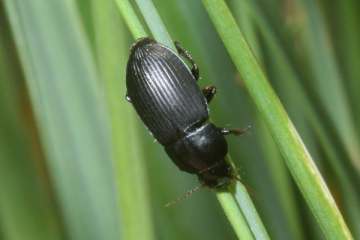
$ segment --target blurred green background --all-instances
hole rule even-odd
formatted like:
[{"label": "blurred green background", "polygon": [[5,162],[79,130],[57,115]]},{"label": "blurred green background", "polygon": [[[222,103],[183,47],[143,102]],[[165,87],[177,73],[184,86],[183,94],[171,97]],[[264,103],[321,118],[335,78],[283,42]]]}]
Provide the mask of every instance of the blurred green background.
[{"label": "blurred green background", "polygon": [[[115,2],[111,0],[66,0],[40,1],[0,0],[0,239],[47,239],[237,239],[212,191],[203,190],[169,209],[163,206],[198,184],[197,177],[179,171],[143,126],[130,104],[125,101],[125,68],[130,46],[133,41]],[[356,0],[228,0],[228,5],[247,41],[291,118],[326,182],[355,239],[360,239],[360,24],[360,3]],[[247,187],[271,239],[322,239],[323,235],[286,167],[280,153],[244,87],[242,79],[236,70],[211,22],[200,0],[152,0],[172,38],[181,42],[192,54],[200,68],[200,86],[212,84],[217,86],[218,92],[210,107],[212,121],[220,126],[241,127],[252,125],[252,130],[240,138],[228,137],[230,153],[238,168],[243,182]],[[130,1],[144,23],[135,1]]]}]

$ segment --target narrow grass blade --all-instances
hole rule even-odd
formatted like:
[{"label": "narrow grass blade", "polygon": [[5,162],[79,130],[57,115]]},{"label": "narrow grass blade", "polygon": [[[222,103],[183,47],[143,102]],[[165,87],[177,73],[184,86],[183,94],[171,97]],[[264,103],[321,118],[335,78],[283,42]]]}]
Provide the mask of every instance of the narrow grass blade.
[{"label": "narrow grass blade", "polygon": [[[274,227],[274,232],[273,239],[295,239],[299,240],[304,239],[303,227],[301,223],[301,216],[298,207],[295,193],[295,189],[292,189],[293,186],[290,175],[286,168],[286,166],[282,159],[281,155],[277,148],[275,143],[265,125],[260,118],[257,125],[259,130],[259,135],[261,135],[261,144],[273,182],[267,183],[267,185],[275,189],[278,201],[281,206],[280,208],[276,208],[268,218],[271,218],[267,221],[268,225]],[[276,207],[275,202],[270,202],[269,205]],[[271,201],[270,199],[266,199],[265,202]],[[273,222],[269,223],[268,224],[269,220]],[[283,219],[277,219],[281,217]],[[281,232],[281,227],[283,228]]]},{"label": "narrow grass blade", "polygon": [[344,81],[335,59],[333,49],[328,43],[328,34],[326,31],[326,25],[317,2],[310,0],[298,0],[302,12],[306,17],[307,20],[304,25],[302,36],[304,42],[305,50],[308,55],[313,77],[308,83],[314,91],[319,97],[338,135],[345,147],[351,159],[351,163],[359,175],[360,171],[360,144],[354,122],[353,117],[346,94],[344,86]]},{"label": "narrow grass blade", "polygon": [[135,39],[136,39],[147,36],[146,30],[145,29],[142,25],[133,8],[129,1],[130,0],[115,0],[123,18],[124,18],[125,22],[127,26],[134,38]]},{"label": "narrow grass blade", "polygon": [[[261,172],[261,181],[266,181],[265,186],[265,192],[263,188],[255,189],[257,198],[265,199],[259,202],[260,209],[259,210],[270,234],[274,239],[303,239],[302,228],[299,219],[299,213],[297,209],[296,201],[292,187],[290,174],[289,174],[276,146],[267,129],[266,129],[262,120],[258,119],[255,123],[257,136],[262,148],[263,154],[262,158],[266,162],[263,168],[257,166],[255,171],[251,173],[256,178],[258,178],[258,173]],[[251,49],[264,67],[268,65],[264,49],[260,47],[266,41],[261,41],[258,31],[258,21],[260,10],[254,11],[254,1],[231,1],[231,9],[233,9],[234,15]],[[269,180],[264,180],[267,171],[269,175]],[[267,26],[269,31],[271,30],[271,26]],[[284,71],[279,71],[285,74]],[[256,114],[259,119],[258,113]]]},{"label": "narrow grass blade", "polygon": [[81,17],[81,18],[86,34],[88,37],[91,47],[94,47],[94,41],[95,35],[93,23],[92,9],[92,5],[91,4],[90,5],[88,0],[74,0],[74,1],[77,5],[78,10],[79,8],[79,14]]},{"label": "narrow grass blade", "polygon": [[[359,219],[360,209],[358,203],[360,200],[356,193],[356,188],[347,175],[342,156],[337,148],[334,148],[331,142],[331,137],[326,130],[323,124],[306,94],[294,70],[291,66],[273,33],[270,31],[271,27],[267,23],[261,15],[259,9],[256,13],[256,20],[260,29],[261,33],[265,39],[264,43],[269,52],[269,56],[271,56],[271,61],[268,62],[268,67],[272,69],[274,81],[278,88],[281,95],[286,102],[289,110],[292,110],[295,122],[302,123],[306,123],[311,125],[316,138],[321,144],[327,157],[326,161],[329,163],[336,176],[336,181],[339,185],[339,190],[342,194],[341,197],[345,203],[342,207],[345,213],[345,217],[349,217],[348,223],[353,233],[358,232],[357,219]],[[298,115],[296,112],[302,113]]]},{"label": "narrow grass blade", "polygon": [[[270,239],[264,226],[247,191],[245,187],[241,182],[238,181],[234,183],[233,189],[229,188],[230,192],[218,192],[217,196],[235,231],[239,239]],[[250,229],[250,230],[244,227],[244,220]],[[251,233],[251,237],[247,236]]]},{"label": "narrow grass blade", "polygon": [[[0,171],[0,187],[1,191],[0,198],[0,224],[4,233],[5,239],[26,239],[43,240],[52,239],[57,240],[64,239],[59,219],[55,209],[55,205],[50,202],[51,197],[48,193],[45,184],[41,180],[39,170],[34,165],[35,160],[30,149],[31,144],[28,138],[25,134],[24,127],[21,123],[21,118],[18,113],[19,109],[12,99],[17,95],[8,95],[15,92],[9,86],[5,86],[5,82],[1,81],[0,86],[0,109],[2,116],[0,119],[0,162],[1,166]],[[16,80],[8,75],[4,75],[0,74],[0,78],[5,77],[6,81],[11,81]],[[0,61],[1,64],[6,62]]]},{"label": "narrow grass blade", "polygon": [[98,239],[119,239],[119,228],[117,205],[113,175],[107,116],[105,109],[106,105],[101,92],[93,59],[73,1],[42,1],[33,2],[13,0],[6,0],[5,4],[12,28],[26,78],[42,141],[65,221],[67,233],[71,239],[83,240]]},{"label": "narrow grass blade", "polygon": [[287,165],[319,224],[325,236],[330,239],[352,239],[351,235],[329,191],[301,139],[278,98],[273,91],[249,47],[224,1],[220,0],[202,0],[205,6],[230,55],[243,78],[245,85],[254,101],[286,161]]},{"label": "narrow grass blade", "polygon": [[64,239],[61,226],[61,220],[57,212],[55,204],[51,202],[51,191],[47,190],[46,178],[41,175],[41,171],[37,165],[36,155],[31,148],[33,145],[30,131],[26,127],[25,115],[23,109],[22,92],[18,89],[23,87],[21,67],[18,61],[11,34],[4,12],[0,9],[0,56],[0,140],[0,187],[1,191],[0,196],[0,239],[14,239],[45,240],[52,239],[57,240]]},{"label": "narrow grass blade", "polygon": [[241,29],[245,36],[247,41],[255,55],[256,56],[260,59],[260,45],[257,37],[257,30],[255,26],[254,16],[252,12],[252,2],[247,0],[243,1],[239,1],[233,0],[234,1],[230,1],[230,8],[233,9],[234,18],[236,19],[240,29]]},{"label": "narrow grass blade", "polygon": [[134,113],[132,105],[125,100],[126,89],[125,88],[125,75],[126,63],[129,52],[129,34],[125,30],[125,26],[121,20],[113,0],[105,0],[101,1],[93,0],[92,3],[97,61],[103,81],[104,81],[105,91],[111,116],[113,157],[115,162],[115,170],[117,179],[116,183],[119,190],[120,210],[119,215],[121,216],[123,228],[123,239],[134,240],[141,239],[148,240],[155,239],[154,232],[153,219],[151,215],[150,202],[150,198],[146,168],[146,159],[143,153],[141,137],[138,132],[138,122]]},{"label": "narrow grass blade", "polygon": [[157,40],[158,41],[166,45],[166,46],[170,46],[174,49],[174,45],[168,32],[166,29],[166,27],[160,17],[152,1],[146,0],[135,0],[139,9],[144,17],[147,24],[152,33],[152,34]]},{"label": "narrow grass blade", "polygon": [[337,63],[345,69],[345,76],[344,81],[347,86],[353,108],[352,114],[355,114],[355,122],[358,132],[358,138],[360,135],[360,100],[358,91],[360,88],[360,68],[358,67],[360,62],[360,31],[358,30],[359,26],[360,18],[359,14],[360,6],[357,0],[346,0],[342,1],[325,1],[325,4],[333,5],[334,15],[330,14],[329,18],[335,22],[336,29],[333,37],[337,40],[338,49],[339,51],[337,52],[341,59]]},{"label": "narrow grass blade", "polygon": [[239,239],[255,239],[251,231],[247,226],[247,223],[245,218],[242,213],[238,211],[239,205],[237,205],[233,195],[227,192],[217,193],[217,197],[228,219],[232,219],[231,223],[235,232]]}]

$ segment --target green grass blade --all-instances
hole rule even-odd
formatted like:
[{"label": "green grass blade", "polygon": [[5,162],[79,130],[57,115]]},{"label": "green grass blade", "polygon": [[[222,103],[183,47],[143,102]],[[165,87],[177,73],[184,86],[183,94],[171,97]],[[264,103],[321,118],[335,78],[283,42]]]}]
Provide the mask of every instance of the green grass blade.
[{"label": "green grass blade", "polygon": [[93,23],[92,9],[92,5],[91,4],[90,5],[88,0],[74,0],[74,1],[76,4],[79,11],[79,16],[80,14],[81,18],[86,34],[88,37],[91,47],[93,48],[95,43],[94,42],[95,35]]},{"label": "green grass blade", "polygon": [[[258,239],[268,239],[268,235],[262,223],[260,218],[258,217],[257,212],[249,197],[241,183],[236,183],[236,190],[233,194],[235,195],[231,197],[228,195],[221,194],[219,198],[221,201],[222,206],[225,206],[227,214],[231,223],[232,223],[233,227],[239,227],[239,222],[245,223],[236,218],[243,216],[247,218],[246,221],[247,225],[242,225],[242,229],[236,229],[235,231],[239,237],[249,236],[248,233],[251,232]],[[151,31],[154,35],[156,39],[161,39],[167,42],[172,42],[172,39],[166,39],[170,36],[169,34],[163,35],[164,31],[167,32],[162,24],[161,18],[158,16],[154,17],[158,13],[154,10],[154,6],[151,4],[145,5],[152,9],[142,9],[142,13],[147,22],[150,21],[148,25]],[[236,213],[229,214],[228,209],[236,210],[238,212]],[[246,204],[242,205],[239,201],[240,199],[247,200]],[[129,19],[129,17],[124,16],[125,19]],[[154,29],[159,27],[161,30]],[[128,23],[128,27],[129,26],[133,25]],[[245,207],[242,212],[242,207]],[[234,206],[238,206],[235,209]],[[133,10],[129,12],[134,12]]]},{"label": "green grass blade", "polygon": [[146,30],[145,29],[142,25],[134,10],[132,6],[128,0],[115,0],[123,18],[124,18],[125,22],[127,26],[134,38],[135,39],[136,39],[147,36]]},{"label": "green grass blade", "polygon": [[336,61],[332,47],[329,44],[328,35],[326,31],[326,26],[317,2],[310,0],[298,0],[301,9],[307,20],[304,25],[302,36],[305,46],[305,50],[308,55],[313,77],[308,83],[314,91],[319,97],[342,143],[343,143],[358,174],[360,173],[360,143],[356,133],[357,133],[353,119],[353,115],[349,105],[344,86],[344,81]]},{"label": "green grass blade", "polygon": [[[16,104],[8,105],[7,104],[15,103],[9,98],[14,98],[15,95],[9,96],[10,93],[14,93],[10,88],[8,83],[1,81],[0,88],[0,110],[3,115],[0,121],[0,162],[1,166],[0,171],[0,186],[1,190],[0,199],[0,224],[3,229],[6,239],[38,239],[42,240],[53,239],[63,239],[60,227],[54,207],[50,202],[50,197],[47,193],[45,184],[41,182],[39,175],[39,170],[32,165],[35,161],[30,150],[28,136],[24,135],[24,129],[19,116],[18,116]],[[0,74],[1,78],[6,76]],[[4,63],[1,59],[0,63]]]},{"label": "green grass blade", "polygon": [[111,116],[111,120],[113,145],[113,154],[116,168],[117,184],[119,191],[119,196],[123,229],[123,239],[133,240],[140,239],[148,240],[155,239],[150,206],[150,199],[148,187],[148,181],[146,173],[146,159],[142,152],[142,142],[138,133],[138,122],[134,113],[132,105],[125,100],[125,73],[126,65],[129,49],[129,35],[119,16],[114,0],[105,0],[101,1],[93,0],[92,5],[95,34],[96,54],[101,75],[102,75],[105,87],[105,91]]},{"label": "green grass blade", "polygon": [[327,156],[327,160],[336,175],[336,180],[339,185],[339,189],[342,193],[341,196],[346,204],[341,208],[344,208],[345,216],[349,217],[348,223],[353,233],[358,232],[357,219],[359,219],[360,210],[360,206],[356,203],[360,201],[356,193],[356,187],[346,175],[346,170],[338,149],[334,148],[330,140],[331,136],[327,132],[317,114],[299,81],[294,70],[288,62],[284,53],[274,35],[270,30],[271,28],[261,16],[259,16],[259,11],[256,11],[257,15],[257,20],[262,35],[264,36],[266,48],[267,48],[271,57],[271,62],[268,63],[268,67],[279,74],[273,76],[281,95],[286,102],[289,110],[295,109],[292,112],[295,122],[304,123],[306,118],[310,123],[314,130],[314,132],[322,146]]},{"label": "green grass blade", "polygon": [[249,47],[224,1],[218,0],[202,0],[205,6],[230,55],[243,78],[245,84],[256,105],[283,155],[288,167],[319,224],[325,236],[330,239],[352,239],[351,235],[327,187],[296,130],[280,102],[268,82]]},{"label": "green grass blade", "polygon": [[166,45],[167,46],[171,46],[174,50],[174,45],[169,34],[154,5],[152,1],[146,0],[135,0],[139,9],[140,9],[141,13],[144,17],[146,22],[154,37],[158,41]]},{"label": "green grass blade", "polygon": [[[258,172],[262,172],[262,182],[267,181],[264,188],[255,189],[258,198],[265,198],[266,200],[260,201],[259,210],[270,234],[274,239],[303,239],[302,229],[299,219],[299,215],[292,187],[290,174],[289,174],[276,146],[268,131],[265,127],[263,121],[258,119],[255,124],[257,136],[262,148],[263,154],[262,158],[267,162],[265,168],[253,167],[258,169],[251,173],[257,179]],[[233,9],[234,15],[247,41],[255,55],[260,60],[264,67],[268,65],[264,51],[260,46],[265,45],[268,41],[261,41],[258,31],[259,9],[254,11],[254,1],[231,1],[231,9]],[[285,80],[287,77],[285,68],[280,71]],[[269,173],[269,180],[264,179],[267,170]],[[274,60],[276,66],[284,66]],[[269,31],[271,30],[271,26],[267,26]],[[259,114],[257,113],[257,119]]]},{"label": "green grass blade", "polygon": [[339,20],[334,24],[337,29],[334,37],[338,40],[339,54],[341,58],[339,61],[339,65],[343,65],[345,72],[345,82],[348,86],[348,91],[352,101],[353,107],[352,113],[355,115],[355,123],[357,123],[358,137],[360,134],[360,101],[358,91],[360,88],[360,68],[358,67],[360,62],[360,31],[358,31],[360,19],[359,13],[360,7],[357,0],[345,0],[343,1],[326,1],[326,4],[333,4],[334,8],[335,18],[333,14],[329,16],[332,20]]},{"label": "green grass blade", "polygon": [[[0,224],[6,238],[3,239],[26,239],[43,240],[52,239],[57,240],[64,239],[54,204],[51,204],[49,195],[45,185],[41,180],[39,171],[33,164],[35,161],[31,151],[28,136],[23,134],[26,133],[20,119],[17,106],[11,98],[15,98],[16,94],[12,95],[14,89],[6,85],[11,85],[7,81],[11,81],[15,78],[9,78],[8,74],[4,75],[0,73],[0,78],[5,77],[6,80],[0,82],[0,110],[3,115],[0,119],[0,187],[1,191],[0,198]],[[6,62],[0,60],[0,63],[5,65],[10,60],[6,58]]]},{"label": "green grass blade", "polygon": [[56,1],[28,2],[13,0],[6,0],[5,5],[8,13],[25,74],[42,141],[49,164],[51,175],[54,181],[68,234],[70,238],[79,240],[100,239],[119,239],[119,225],[117,211],[115,188],[113,178],[111,154],[105,106],[94,63],[84,34],[84,30],[80,24],[75,5],[73,1]]},{"label": "green grass blade", "polygon": [[231,223],[235,232],[239,239],[255,239],[251,231],[247,226],[247,223],[245,218],[242,213],[238,210],[239,206],[236,204],[236,200],[234,198],[233,194],[227,192],[217,193],[218,202],[219,201],[228,219],[232,219]]},{"label": "green grass blade", "polygon": [[255,22],[253,16],[254,18],[252,11],[252,2],[247,0],[245,1],[238,1],[234,0],[229,2],[229,8],[234,9],[233,13],[235,18],[246,39],[252,50],[257,57],[260,56],[260,45],[258,39],[257,33],[257,29],[255,27]]},{"label": "green grass blade", "polygon": [[11,36],[10,30],[2,8],[0,14],[0,61],[0,110],[1,114],[0,121],[0,186],[1,191],[0,196],[0,226],[1,230],[0,239],[14,239],[45,240],[52,239],[57,240],[64,239],[60,222],[56,207],[51,201],[51,194],[44,181],[45,177],[41,175],[41,169],[37,166],[33,164],[39,160],[31,149],[32,144],[31,132],[26,128],[25,124],[27,115],[23,114],[23,97],[19,88],[23,87],[20,81],[23,77]]},{"label": "green grass blade", "polygon": [[[282,207],[276,208],[275,202],[267,203],[271,206],[274,206],[274,212],[267,218],[271,218],[266,222],[268,226],[274,228],[273,239],[304,239],[303,226],[301,225],[300,212],[297,207],[297,203],[295,193],[289,172],[287,171],[285,163],[282,160],[280,153],[276,147],[276,145],[265,125],[260,119],[257,125],[262,129],[258,132],[261,136],[261,144],[267,163],[268,168],[273,180],[273,186],[277,194],[278,204]],[[265,201],[268,202],[267,198]]]},{"label": "green grass blade", "polygon": [[[239,239],[266,239],[270,239],[264,226],[247,191],[245,187],[242,183],[237,181],[235,184],[234,189],[230,192],[218,192],[217,196],[235,231]],[[250,229],[244,227],[244,222],[240,228],[240,220],[241,222],[245,221],[247,225]],[[253,236],[250,238],[248,235],[250,234]]]}]

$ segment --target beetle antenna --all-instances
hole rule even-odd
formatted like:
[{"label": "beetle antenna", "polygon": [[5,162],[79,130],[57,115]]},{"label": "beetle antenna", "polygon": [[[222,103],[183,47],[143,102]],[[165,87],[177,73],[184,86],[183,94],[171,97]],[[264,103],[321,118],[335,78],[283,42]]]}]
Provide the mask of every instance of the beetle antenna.
[{"label": "beetle antenna", "polygon": [[186,192],[181,196],[174,200],[165,204],[165,207],[169,207],[178,203],[181,201],[186,200],[188,198],[194,193],[200,190],[204,187],[204,184],[202,184],[197,186],[192,189],[191,189]]}]

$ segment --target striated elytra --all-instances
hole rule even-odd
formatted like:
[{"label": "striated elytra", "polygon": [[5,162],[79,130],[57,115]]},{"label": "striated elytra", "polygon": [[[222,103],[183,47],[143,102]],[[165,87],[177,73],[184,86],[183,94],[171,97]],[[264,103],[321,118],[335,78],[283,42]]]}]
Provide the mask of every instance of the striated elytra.
[{"label": "striated elytra", "polygon": [[[235,177],[231,167],[225,160],[228,148],[224,135],[231,134],[242,134],[247,129],[233,129],[219,128],[209,122],[208,104],[216,92],[215,86],[209,86],[201,90],[196,82],[199,77],[199,69],[190,54],[177,43],[175,43],[178,53],[150,38],[140,38],[132,45],[126,71],[127,100],[132,103],[136,111],[155,139],[164,146],[165,150],[172,160],[180,169],[189,173],[196,174],[203,185],[213,188],[218,188],[228,185]],[[183,57],[191,63],[191,70],[185,63],[179,55]]]}]

